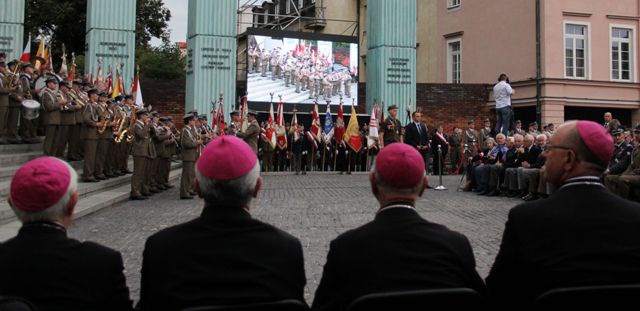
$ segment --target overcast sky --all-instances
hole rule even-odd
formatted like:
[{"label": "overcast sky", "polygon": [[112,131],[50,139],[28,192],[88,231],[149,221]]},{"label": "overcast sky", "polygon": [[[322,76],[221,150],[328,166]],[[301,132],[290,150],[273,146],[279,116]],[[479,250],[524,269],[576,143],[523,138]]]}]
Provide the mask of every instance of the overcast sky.
[{"label": "overcast sky", "polygon": [[[163,0],[166,7],[170,10],[172,15],[171,19],[168,24],[171,34],[170,41],[175,42],[186,41],[187,31],[188,7],[188,0]],[[263,0],[239,0],[241,4],[248,2],[255,2],[259,4],[263,2]],[[151,42],[152,45],[161,45],[161,40],[153,38]]]}]

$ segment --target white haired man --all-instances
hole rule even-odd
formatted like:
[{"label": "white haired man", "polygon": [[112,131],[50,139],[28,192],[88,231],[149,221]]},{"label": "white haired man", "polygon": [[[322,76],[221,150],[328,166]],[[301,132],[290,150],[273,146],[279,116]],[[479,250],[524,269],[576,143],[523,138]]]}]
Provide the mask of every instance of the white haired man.
[{"label": "white haired man", "polygon": [[67,237],[67,230],[71,224],[74,209],[78,201],[77,182],[77,174],[67,163],[52,157],[41,157],[28,162],[17,171],[11,182],[8,202],[16,215],[23,224],[17,236],[0,245],[0,296],[17,296],[28,300],[40,310],[133,310],[123,271],[123,262],[119,252],[92,242],[81,242]]},{"label": "white haired man", "polygon": [[468,240],[464,235],[450,230],[444,226],[426,220],[419,215],[415,208],[415,202],[421,197],[428,182],[421,156],[417,149],[407,144],[390,144],[381,151],[376,159],[375,166],[369,177],[372,191],[379,203],[379,208],[374,220],[360,227],[344,233],[331,242],[321,281],[315,295],[312,310],[345,310],[351,302],[361,296],[376,292],[459,287],[472,288],[481,294],[485,293],[485,286],[475,269],[474,255]]},{"label": "white haired man", "polygon": [[303,294],[306,281],[305,277],[302,247],[298,239],[270,225],[251,218],[250,203],[259,192],[262,182],[259,163],[253,150],[243,140],[229,135],[217,138],[207,145],[197,162],[195,189],[206,204],[200,217],[188,222],[158,232],[147,240],[143,255],[140,309],[145,310],[180,310],[190,307],[240,304],[290,299],[304,301]]}]

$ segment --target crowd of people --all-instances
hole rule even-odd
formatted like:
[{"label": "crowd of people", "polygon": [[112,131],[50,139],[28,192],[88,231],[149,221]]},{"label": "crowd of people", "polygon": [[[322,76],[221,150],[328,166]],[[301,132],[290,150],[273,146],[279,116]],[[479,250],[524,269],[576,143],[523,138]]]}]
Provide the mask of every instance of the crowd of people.
[{"label": "crowd of people", "polygon": [[[416,210],[416,201],[424,196],[428,181],[423,158],[418,149],[409,144],[389,143],[382,148],[369,175],[372,194],[379,203],[373,221],[339,235],[330,245],[323,273],[311,306],[311,310],[345,310],[357,298],[370,293],[425,289],[470,288],[496,309],[524,309],[541,294],[554,288],[591,285],[636,284],[640,283],[640,235],[633,234],[640,225],[640,204],[619,197],[606,190],[601,180],[613,156],[613,136],[600,124],[589,121],[570,121],[559,126],[541,151],[545,156],[545,179],[558,189],[547,200],[523,203],[510,210],[500,247],[489,275],[483,280],[476,271],[473,247],[464,235],[422,217]],[[194,189],[205,202],[200,217],[155,233],[147,239],[142,257],[140,301],[137,310],[182,310],[190,307],[232,305],[295,299],[304,304],[305,271],[302,245],[296,237],[251,216],[251,201],[258,196],[263,185],[256,149],[232,134],[213,139],[201,152],[195,163]],[[9,204],[23,225],[16,236],[0,244],[0,295],[21,297],[33,303],[41,310],[132,310],[133,306],[126,283],[121,255],[116,251],[92,242],[80,242],[66,236],[78,198],[76,172],[65,162],[53,157],[41,157],[27,163],[17,171],[10,184]],[[509,140],[499,135],[497,145]]]}]

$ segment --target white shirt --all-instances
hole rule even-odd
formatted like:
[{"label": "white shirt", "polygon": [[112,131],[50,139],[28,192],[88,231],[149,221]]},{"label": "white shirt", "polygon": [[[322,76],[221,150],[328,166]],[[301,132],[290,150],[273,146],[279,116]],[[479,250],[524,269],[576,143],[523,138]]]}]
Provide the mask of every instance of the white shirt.
[{"label": "white shirt", "polygon": [[504,81],[500,81],[495,85],[493,90],[496,103],[496,109],[503,108],[511,105],[511,96],[514,92],[510,85]]}]

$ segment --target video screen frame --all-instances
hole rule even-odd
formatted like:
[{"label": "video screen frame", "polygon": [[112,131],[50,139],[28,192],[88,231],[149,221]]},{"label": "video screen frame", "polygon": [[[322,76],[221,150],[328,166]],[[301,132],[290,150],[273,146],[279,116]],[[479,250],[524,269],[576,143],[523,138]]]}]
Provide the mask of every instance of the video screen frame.
[{"label": "video screen frame", "polygon": [[[339,94],[343,95],[343,104],[349,107],[352,103],[357,106],[358,93],[360,50],[358,37],[277,30],[254,28],[249,28],[246,33],[247,37],[245,84],[248,104],[258,110],[268,110],[268,105],[270,101],[270,93],[273,93],[273,102],[277,104],[280,100],[278,90],[287,89],[282,99],[286,106],[297,106],[298,110],[311,110],[316,99],[320,105],[326,104],[325,96],[328,95],[331,101],[331,105],[339,105]],[[330,92],[326,80],[332,80],[324,75],[322,81],[316,81],[316,86],[310,85],[311,78],[305,87],[300,83],[299,89],[300,93],[295,93],[296,86],[290,76],[289,87],[285,86],[284,72],[276,70],[275,80],[273,80],[273,69],[268,67],[266,71],[253,60],[253,68],[250,68],[250,54],[253,48],[259,45],[258,41],[265,43],[260,49],[269,51],[274,45],[266,41],[264,38],[282,42],[280,51],[289,50],[289,59],[298,60],[293,54],[304,50],[301,54],[309,61],[314,53],[316,63],[323,61],[322,55],[327,59],[331,58],[329,67],[322,67],[322,73],[341,73],[342,77],[347,81],[346,72],[350,75],[351,97],[347,96],[346,87],[349,83],[332,83]],[[258,96],[253,92],[250,84],[257,81],[263,81],[262,90]],[[305,99],[292,101],[288,96],[294,93],[296,97]],[[324,83],[320,88],[316,87],[318,82]],[[331,56],[326,55],[329,47],[331,51]],[[338,74],[334,74],[331,78],[335,81]],[[269,81],[281,86],[270,85]],[[335,84],[340,84],[337,92]],[[256,75],[260,75],[260,79],[255,79]],[[345,58],[345,51],[349,51]],[[290,47],[296,47],[292,51]],[[310,92],[313,86],[313,94]],[[267,76],[262,76],[263,72]],[[345,66],[345,62],[349,67]]]}]

